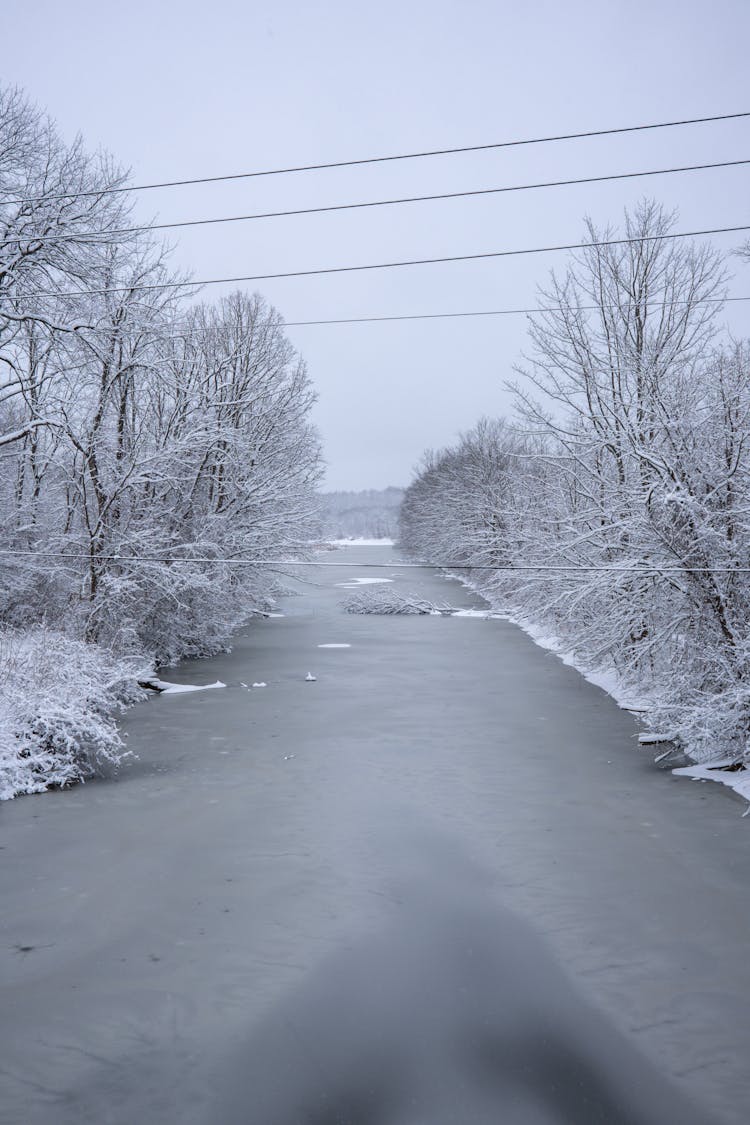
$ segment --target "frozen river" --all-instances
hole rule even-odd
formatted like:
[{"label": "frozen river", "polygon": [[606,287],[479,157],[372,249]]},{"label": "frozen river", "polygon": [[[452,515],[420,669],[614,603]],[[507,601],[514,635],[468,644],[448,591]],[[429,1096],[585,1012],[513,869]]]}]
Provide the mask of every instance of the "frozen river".
[{"label": "frozen river", "polygon": [[[255,1125],[445,1125],[684,1122],[691,1101],[698,1121],[740,1125],[748,1116],[750,827],[739,802],[721,788],[659,774],[635,744],[635,722],[606,696],[507,622],[477,618],[351,616],[340,608],[353,576],[391,578],[395,587],[458,606],[481,604],[459,585],[429,571],[312,569],[280,607],[285,616],[256,622],[240,633],[230,654],[176,668],[167,677],[180,683],[225,681],[223,690],[157,697],[129,712],[124,724],[135,759],[115,779],[5,804],[0,810],[1,885],[0,1120],[13,1125],[126,1125],[251,1122]],[[392,549],[350,547],[325,556],[328,562],[390,562]]]}]

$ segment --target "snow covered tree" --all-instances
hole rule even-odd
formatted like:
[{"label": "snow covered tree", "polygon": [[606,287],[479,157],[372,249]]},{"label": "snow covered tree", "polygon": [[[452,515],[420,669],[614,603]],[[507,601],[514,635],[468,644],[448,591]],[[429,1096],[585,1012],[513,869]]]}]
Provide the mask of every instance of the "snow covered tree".
[{"label": "snow covered tree", "polygon": [[718,342],[718,317],[726,278],[721,257],[711,248],[669,238],[675,217],[647,201],[626,217],[624,233],[587,227],[589,242],[560,279],[554,273],[530,326],[531,349],[515,387],[523,446],[505,450],[495,488],[488,488],[485,460],[467,455],[467,441],[428,460],[407,493],[401,514],[404,545],[423,557],[465,562],[494,558],[488,565],[518,567],[477,578],[491,595],[554,634],[582,665],[616,673],[624,689],[646,699],[650,718],[701,758],[723,752],[746,757],[750,735],[750,584],[750,532],[746,511],[750,369],[747,344]]},{"label": "snow covered tree", "polygon": [[[112,671],[219,651],[239,622],[268,601],[277,581],[267,559],[291,559],[314,534],[321,447],[308,418],[314,397],[304,362],[284,334],[282,318],[257,295],[233,294],[214,304],[193,304],[189,279],[170,273],[167,252],[146,228],[132,229],[126,179],[109,158],[89,156],[79,139],[66,147],[49,118],[34,108],[18,90],[0,90],[0,566],[0,677],[16,700],[23,690],[12,668],[33,663],[45,642],[77,663],[83,683]],[[0,713],[0,775],[0,791],[36,788],[85,775],[92,761],[106,758],[106,741],[117,757],[116,730],[101,708],[132,696],[132,689],[88,688],[90,702],[59,717],[71,730],[96,732],[97,745],[87,752],[84,736],[54,736],[54,717],[34,725],[34,706]],[[50,694],[37,675],[27,677],[47,711]]]}]

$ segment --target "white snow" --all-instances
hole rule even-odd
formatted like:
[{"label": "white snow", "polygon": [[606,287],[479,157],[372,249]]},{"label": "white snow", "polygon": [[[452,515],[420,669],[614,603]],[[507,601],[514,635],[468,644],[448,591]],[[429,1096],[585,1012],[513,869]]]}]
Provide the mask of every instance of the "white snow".
[{"label": "white snow", "polygon": [[455,609],[450,612],[450,616],[454,617],[471,618],[475,618],[487,620],[492,619],[502,619],[503,615],[494,612],[490,610],[486,610],[471,608],[464,608],[462,609]]},{"label": "white snow", "polygon": [[22,794],[40,793],[51,786],[66,786],[92,775],[102,764],[116,765],[129,755],[115,720],[117,709],[144,697],[136,683],[147,678],[152,670],[145,658],[116,658],[105,648],[79,641],[38,625],[22,631],[0,626],[0,802]]},{"label": "white snow", "polygon": [[338,587],[350,589],[355,589],[361,586],[367,585],[393,583],[394,579],[385,577],[377,577],[364,576],[360,577],[356,577],[345,582],[339,582],[335,584]]},{"label": "white snow", "polygon": [[394,540],[391,538],[346,538],[342,539],[328,540],[329,545],[334,546],[394,546]]},{"label": "white snow", "polygon": [[347,643],[326,643],[322,644],[318,644],[317,647],[321,649],[347,649],[351,647],[351,644]]},{"label": "white snow", "polygon": [[218,680],[214,683],[203,685],[199,685],[177,684],[155,678],[149,678],[148,683],[159,690],[161,695],[180,694],[226,687],[224,682]]},{"label": "white snow", "polygon": [[269,612],[267,615],[268,618],[281,618],[285,617],[285,614],[278,612]]},{"label": "white snow", "polygon": [[263,688],[267,687],[267,683],[265,682],[254,682],[252,685],[253,688]]},{"label": "white snow", "polygon": [[[725,768],[735,763],[733,758],[725,758],[702,765],[696,764],[684,767],[676,768],[672,770],[673,775],[686,777],[700,781],[713,781],[726,786],[750,803],[750,770],[730,771]],[[743,815],[747,815],[750,810],[750,805]]]}]

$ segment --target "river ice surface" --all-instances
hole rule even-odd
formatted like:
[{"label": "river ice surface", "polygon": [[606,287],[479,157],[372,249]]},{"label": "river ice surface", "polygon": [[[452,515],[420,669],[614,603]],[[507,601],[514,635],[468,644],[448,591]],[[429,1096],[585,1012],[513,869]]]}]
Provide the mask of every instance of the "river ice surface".
[{"label": "river ice surface", "polygon": [[[225,689],[150,700],[127,713],[123,725],[133,756],[116,776],[70,790],[15,800],[0,809],[0,1119],[6,1125],[285,1125],[298,1120],[383,1125],[483,1125],[503,1111],[514,1125],[619,1123],[629,1097],[639,1101],[627,1122],[744,1124],[748,1106],[750,835],[742,804],[718,786],[691,785],[654,770],[649,752],[638,749],[636,722],[606,695],[507,621],[471,617],[347,615],[341,605],[352,571],[334,566],[304,575],[280,618],[255,620],[238,634],[232,652],[170,670],[170,682],[224,682]],[[446,586],[438,574],[393,569],[394,583],[438,603]],[[347,547],[322,557],[338,563],[394,561],[389,547]],[[455,584],[454,605],[483,612],[482,602]],[[343,634],[352,648],[345,656],[316,646]],[[304,683],[313,649],[315,684]],[[592,1096],[582,1110],[580,1088]]]}]

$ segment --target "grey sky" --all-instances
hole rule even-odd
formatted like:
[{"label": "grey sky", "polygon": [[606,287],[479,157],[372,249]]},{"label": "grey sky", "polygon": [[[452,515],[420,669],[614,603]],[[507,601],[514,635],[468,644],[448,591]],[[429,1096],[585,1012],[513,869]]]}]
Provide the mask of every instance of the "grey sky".
[{"label": "grey sky", "polygon": [[[56,118],[66,137],[80,130],[91,147],[107,147],[142,182],[452,146],[750,109],[746,68],[750,7],[744,0],[716,0],[711,5],[683,0],[462,2],[307,3],[281,0],[272,5],[224,0],[108,4],[100,0],[2,0],[3,81],[21,85]],[[681,210],[681,230],[749,223],[747,168],[614,183],[197,229],[180,233],[173,261],[202,278],[466,253],[578,240],[586,213],[598,223],[617,222],[623,207],[647,193]],[[509,404],[502,385],[525,342],[524,317],[289,329],[320,393],[315,417],[324,438],[330,488],[364,488],[406,483],[424,447],[445,445],[482,415],[502,413]],[[486,153],[144,193],[138,214],[168,220],[430,193],[750,157],[750,120]],[[315,278],[278,280],[258,286],[288,320],[517,307],[533,304],[536,286],[563,254]],[[735,304],[727,318],[735,333],[745,333],[750,304]],[[733,293],[750,295],[750,270],[736,263]],[[730,249],[738,236],[721,236],[716,243]]]}]

